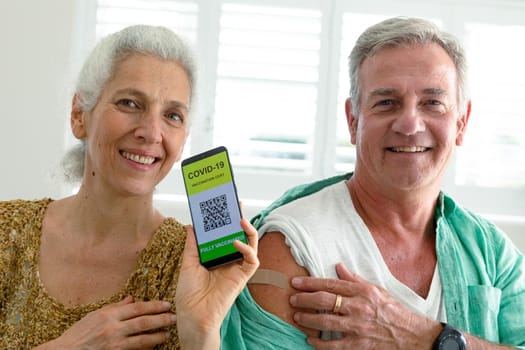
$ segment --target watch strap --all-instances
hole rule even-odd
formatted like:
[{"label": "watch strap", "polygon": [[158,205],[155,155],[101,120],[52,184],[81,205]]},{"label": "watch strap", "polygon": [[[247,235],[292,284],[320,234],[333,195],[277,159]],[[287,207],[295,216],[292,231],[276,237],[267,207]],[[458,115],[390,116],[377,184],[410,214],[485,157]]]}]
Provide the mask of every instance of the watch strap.
[{"label": "watch strap", "polygon": [[455,349],[466,350],[466,339],[461,331],[446,323],[441,322],[443,328],[441,332],[436,339],[433,345],[432,350],[442,350]]}]

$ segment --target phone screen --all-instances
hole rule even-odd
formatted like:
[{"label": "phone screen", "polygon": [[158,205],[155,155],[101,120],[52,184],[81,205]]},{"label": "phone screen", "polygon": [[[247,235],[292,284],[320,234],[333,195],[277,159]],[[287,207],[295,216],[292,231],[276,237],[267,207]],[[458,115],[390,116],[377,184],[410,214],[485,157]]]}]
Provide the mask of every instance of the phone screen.
[{"label": "phone screen", "polygon": [[230,163],[226,147],[221,146],[199,154],[195,155],[182,161],[181,166],[193,224],[196,237],[201,264],[207,268],[211,268],[231,262],[242,259],[242,256],[233,245],[233,240],[247,241],[246,235],[240,225],[241,213]]}]

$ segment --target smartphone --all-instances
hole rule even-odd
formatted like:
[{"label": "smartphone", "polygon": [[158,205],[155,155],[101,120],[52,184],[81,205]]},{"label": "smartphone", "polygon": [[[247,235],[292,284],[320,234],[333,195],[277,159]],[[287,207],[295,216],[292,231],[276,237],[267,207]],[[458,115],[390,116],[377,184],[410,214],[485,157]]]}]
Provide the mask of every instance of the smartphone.
[{"label": "smartphone", "polygon": [[228,153],[226,147],[220,146],[183,160],[181,164],[185,187],[198,248],[201,264],[209,269],[242,259],[242,256],[233,245],[233,240],[239,240],[247,244],[247,237],[240,225],[241,212]]}]

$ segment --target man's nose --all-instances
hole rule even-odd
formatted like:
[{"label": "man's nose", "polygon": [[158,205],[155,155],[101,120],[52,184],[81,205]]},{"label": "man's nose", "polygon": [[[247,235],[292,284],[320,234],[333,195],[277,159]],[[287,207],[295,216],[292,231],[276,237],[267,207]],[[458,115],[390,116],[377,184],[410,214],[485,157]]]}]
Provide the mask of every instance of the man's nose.
[{"label": "man's nose", "polygon": [[414,104],[406,105],[400,110],[398,115],[392,126],[393,131],[401,134],[407,136],[413,135],[417,133],[425,131],[425,125],[424,116],[421,110]]}]

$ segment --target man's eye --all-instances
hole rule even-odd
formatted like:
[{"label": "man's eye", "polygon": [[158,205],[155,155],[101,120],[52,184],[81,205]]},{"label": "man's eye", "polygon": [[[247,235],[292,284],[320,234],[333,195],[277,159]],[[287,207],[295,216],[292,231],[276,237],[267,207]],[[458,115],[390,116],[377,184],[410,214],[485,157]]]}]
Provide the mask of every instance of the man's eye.
[{"label": "man's eye", "polygon": [[441,113],[439,114],[446,112],[447,109],[445,104],[440,101],[441,100],[429,99],[431,100],[427,100],[424,104],[424,107],[429,111],[433,113]]},{"label": "man's eye", "polygon": [[383,101],[379,101],[376,105],[381,106],[388,106],[393,104],[393,101],[391,100],[381,100]]},{"label": "man's eye", "polygon": [[381,100],[377,102],[373,105],[373,108],[380,111],[385,111],[395,107],[396,103],[394,100],[390,99],[384,99],[386,100]]}]

